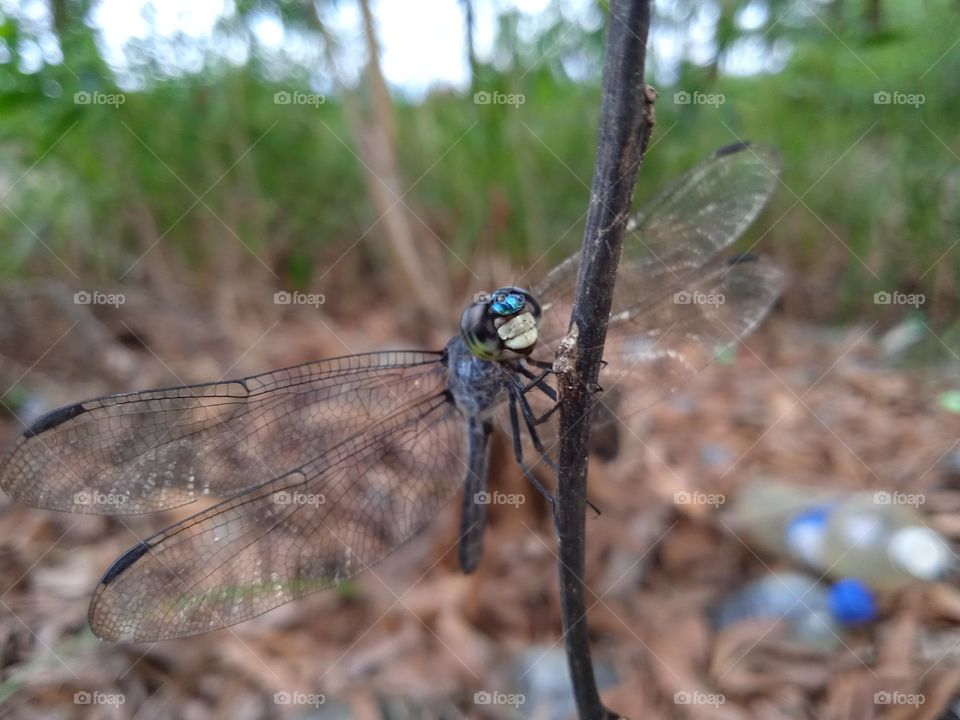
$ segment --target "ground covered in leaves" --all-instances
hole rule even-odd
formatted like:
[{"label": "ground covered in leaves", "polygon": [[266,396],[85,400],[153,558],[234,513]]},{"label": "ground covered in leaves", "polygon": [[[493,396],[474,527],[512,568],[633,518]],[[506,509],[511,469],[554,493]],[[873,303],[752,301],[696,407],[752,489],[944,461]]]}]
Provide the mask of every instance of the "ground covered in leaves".
[{"label": "ground covered in leaves", "polygon": [[[884,347],[878,327],[812,328],[775,316],[734,355],[620,430],[620,453],[609,463],[591,463],[589,497],[603,514],[588,518],[588,600],[594,656],[607,705],[633,718],[793,719],[947,718],[960,684],[960,594],[954,581],[918,586],[882,599],[880,620],[845,636],[839,650],[823,655],[790,644],[779,630],[740,627],[714,634],[705,614],[719,597],[784,562],[754,553],[724,522],[724,508],[748,480],[771,478],[834,488],[895,490],[922,494],[926,520],[954,541],[960,538],[960,466],[956,459],[960,417],[940,400],[957,382],[946,369],[905,369]],[[429,528],[381,564],[336,591],[319,593],[244,624],[195,638],[144,645],[105,645],[85,626],[88,597],[110,562],[138,539],[186,515],[184,511],[118,519],[61,514],[0,502],[0,715],[21,718],[457,718],[566,717],[569,709],[557,587],[556,543],[547,506],[523,481],[503,440],[494,447],[493,490],[525,499],[515,506],[491,506],[484,561],[472,577],[459,573],[456,560],[458,505],[452,502]],[[262,315],[213,323],[202,313],[134,297],[112,311],[75,305],[64,287],[36,287],[6,292],[0,334],[0,385],[20,417],[98,394],[240,375],[326,356],[393,346],[397,335],[387,312],[371,312],[346,324],[310,309],[271,308]],[[0,440],[8,443],[21,429],[16,417],[2,416]]]}]

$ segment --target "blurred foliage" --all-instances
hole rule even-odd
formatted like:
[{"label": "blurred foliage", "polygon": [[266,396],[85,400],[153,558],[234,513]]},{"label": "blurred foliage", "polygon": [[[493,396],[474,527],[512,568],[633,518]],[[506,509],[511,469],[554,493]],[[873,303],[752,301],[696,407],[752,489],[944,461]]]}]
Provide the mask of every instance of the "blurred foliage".
[{"label": "blurred foliage", "polygon": [[[243,2],[218,26],[213,45],[197,48],[182,36],[139,42],[131,52],[137,72],[112,70],[100,54],[89,1],[53,0],[47,27],[31,13],[8,9],[0,22],[0,278],[33,275],[156,281],[149,269],[161,261],[177,271],[207,278],[226,263],[231,272],[277,272],[283,281],[307,287],[358,238],[369,269],[388,273],[375,249],[377,230],[351,133],[340,107],[334,37],[306,2]],[[789,268],[794,279],[786,308],[823,319],[902,315],[908,310],[875,304],[875,291],[924,293],[926,314],[947,322],[957,307],[960,153],[960,47],[955,44],[960,8],[948,0],[908,3],[874,0],[805,3],[726,0],[703,4],[680,0],[662,5],[653,37],[683,50],[674,72],[658,59],[651,60],[660,93],[654,143],[639,181],[641,198],[719,146],[747,138],[779,148],[784,160],[783,187],[751,237]],[[412,190],[403,199],[416,214],[418,241],[448,245],[452,277],[480,255],[501,254],[520,266],[569,253],[580,242],[592,171],[603,49],[602,24],[581,23],[553,4],[533,31],[516,11],[501,14],[494,51],[488,60],[477,60],[470,90],[438,90],[419,100],[395,94],[400,168]],[[281,19],[291,36],[317,46],[313,65],[285,61],[259,45],[250,27],[266,13]],[[310,92],[322,87],[325,102],[285,104],[275,101],[275,92]],[[523,104],[476,103],[474,93],[519,94]],[[765,71],[736,73],[737,59],[748,55],[762,58]],[[163,58],[195,56],[196,70],[171,72]],[[229,60],[215,45],[243,49]],[[712,41],[690,44],[708,28]]]}]

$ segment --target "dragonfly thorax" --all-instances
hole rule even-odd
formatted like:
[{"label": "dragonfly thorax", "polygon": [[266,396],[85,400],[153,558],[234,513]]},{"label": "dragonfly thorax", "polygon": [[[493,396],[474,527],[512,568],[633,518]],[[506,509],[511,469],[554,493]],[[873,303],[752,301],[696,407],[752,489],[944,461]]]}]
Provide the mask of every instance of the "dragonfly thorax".
[{"label": "dragonfly thorax", "polygon": [[461,318],[461,332],[464,340],[471,353],[479,359],[490,361],[499,361],[528,356],[535,347],[539,334],[539,326],[542,315],[540,304],[530,292],[517,287],[504,287],[492,293],[478,293],[477,300],[466,309]]}]

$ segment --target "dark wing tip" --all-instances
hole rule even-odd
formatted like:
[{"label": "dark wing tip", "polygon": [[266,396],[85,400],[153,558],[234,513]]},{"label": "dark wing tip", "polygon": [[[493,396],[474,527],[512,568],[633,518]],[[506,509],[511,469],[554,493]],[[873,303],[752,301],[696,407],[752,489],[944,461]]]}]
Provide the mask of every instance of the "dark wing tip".
[{"label": "dark wing tip", "polygon": [[25,429],[23,433],[24,437],[34,437],[48,430],[72,419],[88,411],[81,402],[71,405],[56,409],[42,416]]},{"label": "dark wing tip", "polygon": [[730,266],[734,266],[746,263],[759,261],[760,255],[754,253],[748,252],[746,253],[737,254],[728,258],[727,263]]},{"label": "dark wing tip", "polygon": [[100,585],[107,585],[110,583],[135,563],[149,551],[151,545],[146,541],[142,541],[125,552],[110,566],[101,579]]},{"label": "dark wing tip", "polygon": [[747,140],[742,142],[736,142],[720,148],[714,152],[714,157],[718,158],[734,154],[742,151],[750,147],[751,143]]}]

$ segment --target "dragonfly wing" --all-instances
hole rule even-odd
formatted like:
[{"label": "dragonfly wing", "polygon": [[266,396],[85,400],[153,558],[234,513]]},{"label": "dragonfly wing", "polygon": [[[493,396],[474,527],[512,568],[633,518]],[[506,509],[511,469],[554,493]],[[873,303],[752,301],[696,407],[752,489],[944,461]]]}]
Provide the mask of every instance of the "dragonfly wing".
[{"label": "dragonfly wing", "polygon": [[[629,222],[618,269],[611,315],[641,311],[673,288],[677,281],[695,276],[695,271],[707,264],[737,240],[758,215],[778,183],[779,162],[771,151],[757,146],[739,144],[719,150],[656,195]],[[567,331],[574,288],[580,263],[578,252],[552,270],[533,290],[545,310],[540,334],[542,343],[553,353]]]},{"label": "dragonfly wing", "polygon": [[[784,280],[781,271],[764,259],[753,256],[721,257],[758,215],[777,184],[778,162],[771,151],[741,143],[718,151],[654,197],[629,223],[618,270],[604,355],[606,362],[599,379],[604,404],[597,408],[596,423],[623,418],[653,404],[682,385],[724,351],[754,329],[779,295]],[[567,331],[580,257],[576,253],[551,271],[534,290],[544,310],[537,359],[550,361]],[[556,445],[555,418],[537,428],[546,446]],[[530,393],[531,403],[543,407],[545,400],[537,393]]]},{"label": "dragonfly wing", "polygon": [[[648,266],[674,270],[701,266],[736,241],[758,216],[779,182],[779,162],[771,150],[743,143],[721,149],[662,190],[641,208],[628,225],[627,239],[624,244],[626,267],[644,271]],[[617,283],[627,292],[622,298],[629,303],[636,302],[636,291],[626,283]],[[625,308],[614,303],[614,313]]]},{"label": "dragonfly wing", "polygon": [[383,352],[323,360],[236,380],[115,395],[87,401],[56,410],[37,421],[20,436],[0,462],[0,487],[17,499],[34,506],[74,512],[105,514],[137,514],[185,505],[204,495],[228,497],[305,464],[409,400],[419,381],[433,389],[441,354],[416,352]]},{"label": "dragonfly wing", "polygon": [[683,385],[723,353],[735,345],[758,325],[780,294],[783,284],[783,273],[775,264],[758,256],[743,256],[724,261],[715,261],[684,278],[674,279],[672,283],[664,283],[666,292],[648,299],[645,305],[614,315],[611,319],[604,355],[609,361],[600,374],[601,396],[608,394],[613,400],[605,405],[612,415],[624,418],[648,407]]},{"label": "dragonfly wing", "polygon": [[303,595],[336,585],[380,561],[429,522],[461,486],[467,462],[465,420],[439,387],[433,395],[418,394],[417,399],[344,441],[308,463],[217,504],[145,540],[127,552],[107,571],[93,598],[88,616],[92,630],[101,638],[114,641],[148,641],[192,635],[241,622]]}]

